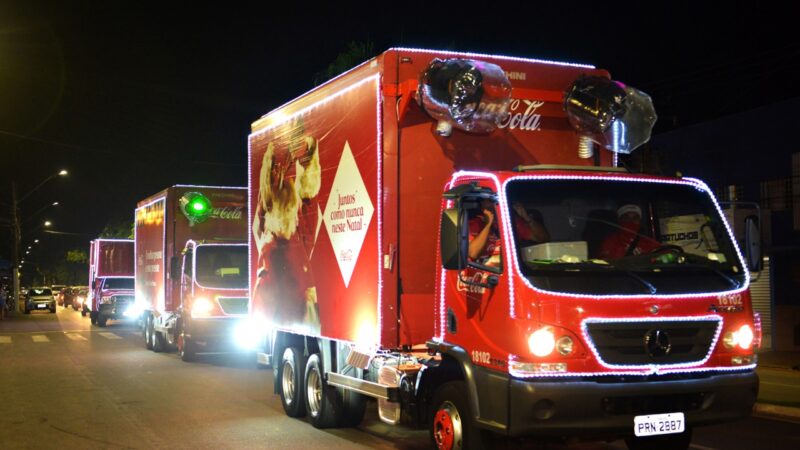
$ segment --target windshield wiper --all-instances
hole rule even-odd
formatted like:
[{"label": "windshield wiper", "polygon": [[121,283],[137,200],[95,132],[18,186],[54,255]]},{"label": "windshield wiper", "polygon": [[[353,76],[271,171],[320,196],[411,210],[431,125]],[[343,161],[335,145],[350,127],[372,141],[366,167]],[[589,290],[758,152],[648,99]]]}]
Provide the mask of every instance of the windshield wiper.
[{"label": "windshield wiper", "polygon": [[674,271],[678,271],[681,269],[702,269],[713,272],[721,278],[728,282],[732,287],[736,288],[740,287],[741,283],[729,275],[726,274],[718,269],[701,264],[691,263],[683,263],[672,266],[661,266],[658,268],[662,270],[665,269]]}]

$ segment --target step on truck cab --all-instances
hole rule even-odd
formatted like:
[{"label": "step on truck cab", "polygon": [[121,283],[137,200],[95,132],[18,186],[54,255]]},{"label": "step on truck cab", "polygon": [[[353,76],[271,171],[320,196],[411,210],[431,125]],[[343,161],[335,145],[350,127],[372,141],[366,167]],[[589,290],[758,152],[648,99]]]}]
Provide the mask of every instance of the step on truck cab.
[{"label": "step on truck cab", "polygon": [[[493,433],[509,436],[626,438],[630,448],[687,448],[693,427],[748,417],[757,396],[756,349],[760,338],[748,291],[749,270],[710,189],[700,179],[631,173],[617,166],[618,153],[628,153],[647,140],[656,117],[649,97],[591,66],[521,58],[410,49],[391,49],[254,121],[249,141],[249,186],[251,326],[271,337],[260,358],[273,361],[274,387],[288,416],[307,416],[316,427],[351,426],[361,422],[366,397],[377,399],[380,419],[390,424],[407,423],[428,428],[436,448],[480,448]],[[759,261],[754,239],[746,246],[751,261]]]},{"label": "step on truck cab", "polygon": [[82,315],[90,314],[91,324],[105,327],[109,320],[136,319],[136,310],[134,304],[134,241],[129,239],[115,239],[99,238],[90,242],[89,257],[89,285],[88,298],[83,307]]},{"label": "step on truck cab", "polygon": [[195,186],[175,185],[139,202],[135,215],[136,267],[136,301],[141,313],[146,348],[159,352],[175,346],[184,361],[193,360],[198,353],[236,351],[235,340],[240,322],[247,317],[249,304],[247,283],[248,261],[246,210],[246,188],[233,187]]}]

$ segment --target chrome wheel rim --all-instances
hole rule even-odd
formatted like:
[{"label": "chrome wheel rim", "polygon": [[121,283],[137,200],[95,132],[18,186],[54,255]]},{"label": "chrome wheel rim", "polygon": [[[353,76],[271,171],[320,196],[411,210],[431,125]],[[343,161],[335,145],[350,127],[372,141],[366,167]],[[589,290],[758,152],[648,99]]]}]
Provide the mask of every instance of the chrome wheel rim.
[{"label": "chrome wheel rim", "polygon": [[319,414],[321,409],[322,395],[322,387],[321,378],[318,369],[314,368],[308,372],[307,389],[307,394],[309,413],[316,418]]},{"label": "chrome wheel rim", "polygon": [[295,395],[295,391],[294,370],[292,366],[289,361],[284,361],[282,372],[282,390],[284,399],[287,405],[291,405],[294,401]]}]

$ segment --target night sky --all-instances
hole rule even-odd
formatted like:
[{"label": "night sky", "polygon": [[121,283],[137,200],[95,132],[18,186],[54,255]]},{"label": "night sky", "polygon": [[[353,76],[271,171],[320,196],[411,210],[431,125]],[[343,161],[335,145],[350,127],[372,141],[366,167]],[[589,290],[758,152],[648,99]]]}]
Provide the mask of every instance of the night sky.
[{"label": "night sky", "polygon": [[[70,170],[70,176],[51,180],[22,202],[23,246],[42,236],[44,246],[35,253],[40,260],[62,257],[67,248],[85,248],[110,220],[131,219],[137,201],[172,184],[246,185],[246,139],[251,121],[313,87],[314,75],[323,71],[351,41],[372,43],[375,55],[392,46],[452,49],[588,63],[610,70],[612,76],[652,95],[658,115],[657,134],[800,96],[800,40],[797,36],[796,9],[731,1],[722,8],[680,6],[677,2],[662,2],[662,6],[600,2],[589,8],[568,1],[544,8],[531,2],[484,2],[471,7],[462,2],[449,2],[448,8],[425,6],[423,2],[372,2],[363,7],[346,7],[341,3],[321,8],[305,2],[290,2],[289,11],[270,2],[185,2],[67,1],[3,1],[0,8],[0,221],[9,215],[11,181],[15,181],[21,196],[62,168]],[[0,228],[0,259],[9,258],[11,237],[6,228]],[[56,231],[73,234],[43,235],[36,227],[46,218],[54,221]],[[61,205],[32,215],[56,199]]]}]

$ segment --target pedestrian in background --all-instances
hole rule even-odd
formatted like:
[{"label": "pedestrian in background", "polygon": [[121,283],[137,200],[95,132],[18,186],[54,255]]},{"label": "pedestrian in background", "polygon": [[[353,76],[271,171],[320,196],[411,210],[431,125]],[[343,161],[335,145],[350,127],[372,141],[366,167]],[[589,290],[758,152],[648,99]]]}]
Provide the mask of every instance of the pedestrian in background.
[{"label": "pedestrian in background", "polygon": [[6,309],[7,295],[5,289],[5,288],[0,287],[0,320],[5,320],[6,313]]}]

